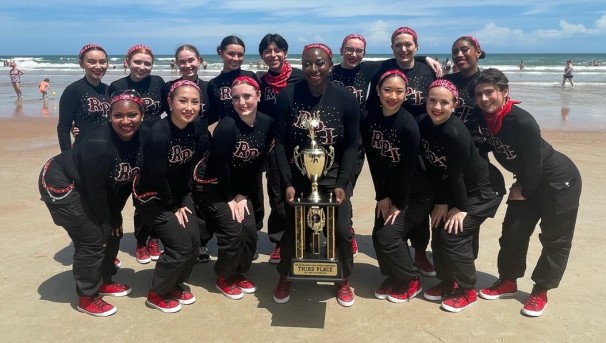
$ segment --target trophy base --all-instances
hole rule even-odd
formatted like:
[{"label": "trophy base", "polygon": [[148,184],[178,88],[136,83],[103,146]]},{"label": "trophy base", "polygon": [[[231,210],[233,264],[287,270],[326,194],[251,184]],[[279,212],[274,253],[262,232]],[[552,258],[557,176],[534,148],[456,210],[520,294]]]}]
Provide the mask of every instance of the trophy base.
[{"label": "trophy base", "polygon": [[342,272],[340,268],[338,260],[328,260],[309,258],[302,259],[292,259],[291,270],[288,276],[289,279],[294,280],[319,281],[341,282],[343,279]]}]

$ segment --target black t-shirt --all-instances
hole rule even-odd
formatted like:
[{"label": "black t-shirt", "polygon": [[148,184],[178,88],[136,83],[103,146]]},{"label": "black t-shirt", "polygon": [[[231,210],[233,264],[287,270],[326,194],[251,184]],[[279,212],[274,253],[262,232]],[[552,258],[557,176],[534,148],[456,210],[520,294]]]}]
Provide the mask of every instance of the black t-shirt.
[{"label": "black t-shirt", "polygon": [[143,113],[144,111],[143,122],[149,126],[160,119],[163,112],[161,90],[165,83],[161,76],[153,75],[149,75],[138,82],[133,81],[129,75],[111,83],[109,87],[109,91],[110,97],[116,90],[135,90],[140,94],[143,104]]}]

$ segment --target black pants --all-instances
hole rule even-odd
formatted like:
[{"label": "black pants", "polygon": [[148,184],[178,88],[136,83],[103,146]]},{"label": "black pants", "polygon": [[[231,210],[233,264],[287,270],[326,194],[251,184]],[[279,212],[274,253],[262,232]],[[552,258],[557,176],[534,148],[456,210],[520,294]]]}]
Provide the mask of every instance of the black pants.
[{"label": "black pants", "polygon": [[254,213],[255,225],[258,232],[263,228],[263,221],[265,212],[264,201],[264,193],[262,183],[263,173],[261,170],[256,176],[257,187],[255,192],[249,196],[252,204],[252,212]]},{"label": "black pants", "polygon": [[268,226],[267,230],[269,239],[273,243],[279,243],[287,225],[286,212],[283,192],[281,188],[281,181],[277,161],[275,155],[275,150],[271,150],[266,159],[266,168],[267,190],[268,198],[271,209],[268,219]]},{"label": "black pants", "polygon": [[116,272],[114,261],[118,253],[121,236],[113,236],[110,230],[103,230],[101,226],[95,223],[90,213],[83,204],[78,190],[74,189],[67,197],[57,202],[44,202],[47,206],[55,224],[64,228],[72,240],[74,245],[73,264],[72,268],[78,296],[96,296],[101,283],[108,283]]},{"label": "black pants", "polygon": [[164,246],[164,252],[156,263],[153,277],[151,283],[151,289],[161,295],[165,295],[173,291],[178,284],[185,282],[189,279],[198,254],[200,243],[198,222],[194,213],[193,201],[189,195],[183,203],[193,212],[187,215],[188,220],[185,224],[185,228],[178,223],[177,218],[173,211],[160,205],[156,200],[151,200],[147,203],[135,202],[145,225],[151,228],[152,232],[156,234]]},{"label": "black pants", "polygon": [[[254,213],[246,214],[243,221],[239,223],[233,219],[231,211],[227,203],[218,199],[218,196],[213,195],[212,191],[203,193],[200,199],[199,207],[206,217],[207,224],[212,226],[217,238],[218,250],[218,257],[215,263],[214,269],[217,275],[226,278],[248,272],[251,266],[253,258],[257,248],[257,231]],[[252,201],[248,198],[247,207],[252,210]]]},{"label": "black pants", "polygon": [[207,220],[205,212],[202,210],[204,193],[201,189],[194,189],[192,194],[194,203],[196,217],[198,221],[200,242],[200,246],[207,246],[214,234],[214,230]]},{"label": "black pants", "polygon": [[[347,186],[346,190],[345,190],[348,197],[353,197],[355,187],[358,179],[362,171],[365,159],[365,153],[363,145],[360,143],[357,153],[356,159],[351,177],[350,176],[350,181]],[[353,206],[351,206],[352,217],[350,221],[350,227],[354,228],[353,227]]]},{"label": "black pants", "polygon": [[409,199],[409,204],[405,215],[408,217],[409,225],[412,225],[407,237],[410,241],[412,247],[417,251],[426,251],[430,240],[430,217],[429,215],[433,206],[433,198],[431,194],[421,193],[411,193]]},{"label": "black pants", "polygon": [[134,235],[138,245],[143,245],[143,246],[147,245],[148,238],[157,239],[156,235],[152,233],[150,228],[145,225],[137,209],[135,209],[133,218],[134,228]]},{"label": "black pants", "polygon": [[509,201],[507,210],[502,228],[502,234],[499,240],[500,246],[498,257],[498,270],[501,278],[514,280],[524,276],[530,237],[534,231],[536,224],[540,221],[541,232],[539,238],[543,248],[540,256],[532,275],[532,279],[538,287],[548,290],[558,287],[566,268],[571,248],[578,211],[576,208],[560,214],[542,212],[541,200],[546,195],[541,195],[529,200],[517,201]]},{"label": "black pants", "polygon": [[[339,260],[340,266],[343,272],[343,277],[349,277],[353,268],[352,236],[350,228],[351,218],[351,202],[349,197],[346,197],[341,204],[337,207],[335,215],[337,216],[336,222],[335,233],[337,256]],[[287,276],[291,268],[291,264],[295,251],[295,219],[294,206],[287,204],[286,211],[288,225],[280,243],[281,251],[280,249],[281,260],[277,266],[278,273],[283,276]],[[321,194],[328,194],[332,190],[327,190],[320,188]]]},{"label": "black pants", "polygon": [[406,211],[402,211],[397,217],[393,224],[389,223],[386,224],[384,218],[375,218],[372,235],[373,243],[381,273],[386,276],[400,282],[407,282],[414,278],[418,277],[419,273],[411,258],[406,238],[413,227],[413,224],[406,215]]}]

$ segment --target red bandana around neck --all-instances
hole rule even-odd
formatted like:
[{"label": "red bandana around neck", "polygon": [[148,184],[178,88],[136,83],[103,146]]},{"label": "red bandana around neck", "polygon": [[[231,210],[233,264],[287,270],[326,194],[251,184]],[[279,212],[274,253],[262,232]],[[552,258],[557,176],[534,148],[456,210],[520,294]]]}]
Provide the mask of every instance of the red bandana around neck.
[{"label": "red bandana around neck", "polygon": [[286,87],[288,79],[292,73],[292,67],[286,59],[279,75],[273,75],[268,71],[264,76],[264,80],[275,93],[279,93],[282,89]]},{"label": "red bandana around neck", "polygon": [[505,103],[500,110],[493,114],[488,114],[483,111],[483,116],[490,132],[492,136],[495,136],[500,130],[502,126],[502,122],[504,117],[509,113],[513,105],[521,103],[517,100],[512,100],[508,97]]}]

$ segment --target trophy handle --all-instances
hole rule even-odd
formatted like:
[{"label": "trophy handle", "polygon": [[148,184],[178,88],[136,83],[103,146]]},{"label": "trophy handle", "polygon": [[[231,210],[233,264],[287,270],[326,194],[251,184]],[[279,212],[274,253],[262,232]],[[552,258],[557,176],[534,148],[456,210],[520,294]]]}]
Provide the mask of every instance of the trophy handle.
[{"label": "trophy handle", "polygon": [[303,154],[304,153],[299,150],[299,146],[297,145],[294,149],[294,157],[293,159],[295,164],[297,168],[301,171],[302,175],[306,175],[306,170],[303,163],[301,161]]},{"label": "trophy handle", "polygon": [[323,174],[325,176],[330,168],[332,167],[334,160],[334,149],[332,145],[330,145],[327,153],[324,171]]}]

